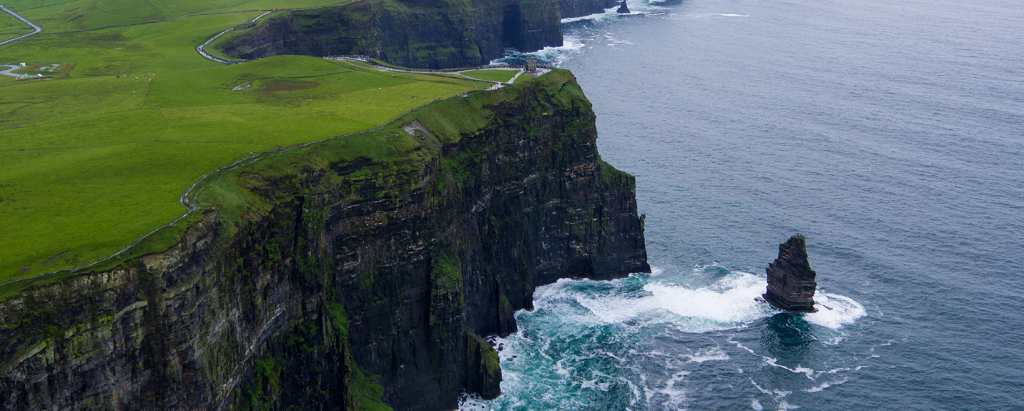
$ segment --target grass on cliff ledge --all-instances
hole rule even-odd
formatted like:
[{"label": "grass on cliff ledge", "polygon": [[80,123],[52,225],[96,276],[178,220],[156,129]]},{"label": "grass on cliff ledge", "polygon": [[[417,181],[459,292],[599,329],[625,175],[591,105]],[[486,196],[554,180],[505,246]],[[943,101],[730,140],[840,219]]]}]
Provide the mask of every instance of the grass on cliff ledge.
[{"label": "grass on cliff ledge", "polygon": [[507,82],[512,79],[519,70],[491,69],[484,69],[480,70],[473,70],[462,72],[465,75],[474,78],[490,81]]},{"label": "grass on cliff ledge", "polygon": [[[89,263],[109,255],[185,212],[177,198],[202,175],[254,152],[369,130],[428,102],[489,86],[481,82],[444,76],[381,72],[362,65],[298,56],[282,56],[236,65],[221,65],[200,57],[193,48],[211,35],[259,15],[255,12],[190,17],[162,22],[73,33],[43,33],[0,47],[0,62],[74,63],[65,77],[43,82],[0,78],[0,228],[0,284]],[[4,5],[30,7],[40,3],[18,0]]]}]

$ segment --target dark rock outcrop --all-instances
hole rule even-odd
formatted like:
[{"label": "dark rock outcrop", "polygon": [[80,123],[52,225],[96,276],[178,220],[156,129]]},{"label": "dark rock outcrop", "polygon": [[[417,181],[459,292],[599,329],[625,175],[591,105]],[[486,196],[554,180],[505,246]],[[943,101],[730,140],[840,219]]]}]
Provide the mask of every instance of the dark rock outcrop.
[{"label": "dark rock outcrop", "polygon": [[779,256],[767,269],[767,291],[763,296],[765,300],[780,309],[793,312],[815,312],[813,296],[816,290],[815,273],[809,265],[804,236],[800,235],[794,235],[785,243],[779,244]]},{"label": "dark rock outcrop", "polygon": [[560,0],[559,5],[562,19],[568,18],[579,17],[605,12],[606,9],[614,7],[619,4],[619,0]]},{"label": "dark rock outcrop", "polygon": [[225,53],[236,58],[253,59],[286,54],[295,54],[317,56],[362,54],[400,66],[432,69],[477,66],[503,56],[506,46],[526,52],[563,44],[558,0],[467,0],[463,1],[391,0],[374,0],[327,8],[293,11],[283,16],[270,19],[221,47]]},{"label": "dark rock outcrop", "polygon": [[624,14],[628,14],[631,12],[630,11],[627,6],[627,2],[626,0],[622,0],[620,7],[617,9],[617,13]]},{"label": "dark rock outcrop", "polygon": [[218,208],[194,222],[176,245],[164,251],[132,258],[115,267],[33,286],[0,303],[0,409],[34,410],[65,409],[171,410],[258,409],[386,409],[383,403],[400,410],[453,410],[462,390],[493,398],[499,394],[500,370],[497,353],[480,336],[516,332],[515,310],[532,308],[533,289],[565,277],[608,279],[649,271],[641,222],[636,209],[634,179],[599,160],[593,111],[570,72],[556,70],[537,79],[490,93],[478,92],[423,107],[401,120],[413,134],[397,129],[331,140],[282,154],[225,176],[213,191],[229,193]]}]

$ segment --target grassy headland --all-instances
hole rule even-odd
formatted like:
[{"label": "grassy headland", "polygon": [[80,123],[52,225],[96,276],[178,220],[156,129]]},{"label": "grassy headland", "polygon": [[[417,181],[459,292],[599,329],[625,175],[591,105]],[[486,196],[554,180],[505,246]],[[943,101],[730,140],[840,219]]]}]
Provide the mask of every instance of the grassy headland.
[{"label": "grassy headland", "polygon": [[[296,56],[282,56],[236,65],[223,66],[200,57],[193,49],[212,35],[258,16],[260,12],[208,15],[82,32],[60,33],[55,28],[99,27],[179,14],[285,6],[279,1],[173,2],[157,13],[133,9],[135,2],[49,2],[18,0],[5,4],[15,10],[26,9],[22,15],[44,27],[45,32],[0,48],[1,63],[73,63],[62,78],[31,81],[0,78],[0,226],[5,229],[0,239],[0,283],[73,267],[103,258],[185,212],[177,198],[203,174],[255,152],[372,129],[416,107],[470,90],[486,88],[488,84],[445,76],[382,72],[359,64]],[[338,1],[307,1],[308,5],[336,4]],[[119,14],[100,9],[129,10]],[[85,16],[69,22],[71,14]]]}]

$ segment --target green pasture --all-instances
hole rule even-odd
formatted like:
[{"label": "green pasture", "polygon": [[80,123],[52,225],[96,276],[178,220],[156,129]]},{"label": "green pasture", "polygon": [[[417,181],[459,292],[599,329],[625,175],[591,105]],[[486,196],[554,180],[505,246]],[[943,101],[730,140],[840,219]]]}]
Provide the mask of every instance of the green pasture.
[{"label": "green pasture", "polygon": [[226,27],[231,27],[255,17],[259,13],[242,13],[192,17],[157,23],[74,33],[50,33],[46,31],[16,42],[0,47],[0,62],[52,63],[57,62],[74,62],[75,66],[68,75],[74,77],[85,76],[156,73],[220,66],[220,64],[204,59],[195,51],[195,47]]},{"label": "green pasture", "polygon": [[[0,228],[0,284],[89,263],[112,254],[148,232],[175,219],[185,211],[177,199],[199,176],[254,152],[373,129],[414,108],[489,84],[451,76],[382,72],[364,65],[298,56],[281,56],[235,65],[222,65],[203,59],[193,48],[211,35],[257,16],[258,12],[189,17],[157,23],[73,33],[42,33],[0,48],[0,63],[25,61],[39,67],[71,67],[64,78],[29,81],[0,77]],[[33,2],[23,0],[12,2],[28,8]]]},{"label": "green pasture", "polygon": [[507,82],[519,72],[518,70],[490,69],[485,69],[481,70],[473,70],[462,72],[463,75],[483,80],[492,81]]},{"label": "green pasture", "polygon": [[188,15],[214,13],[225,13],[243,11],[267,11],[275,9],[319,7],[345,3],[350,0],[175,0],[158,2],[152,1],[124,0],[5,0],[4,5],[41,27],[47,32],[58,32],[88,30],[105,27],[173,19]]},{"label": "green pasture", "polygon": [[21,21],[6,13],[0,11],[0,41],[2,41],[25,34],[29,33],[33,30]]}]

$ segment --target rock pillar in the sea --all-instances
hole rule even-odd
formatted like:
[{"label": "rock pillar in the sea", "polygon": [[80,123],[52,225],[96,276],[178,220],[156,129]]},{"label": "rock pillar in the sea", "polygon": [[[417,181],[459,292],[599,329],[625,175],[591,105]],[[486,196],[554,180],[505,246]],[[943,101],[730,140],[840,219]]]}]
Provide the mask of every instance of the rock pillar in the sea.
[{"label": "rock pillar in the sea", "polygon": [[815,273],[809,265],[804,236],[800,235],[794,235],[785,243],[780,244],[778,257],[767,269],[767,291],[763,296],[766,301],[783,310],[794,312],[815,312],[813,296],[816,290]]},{"label": "rock pillar in the sea", "polygon": [[620,7],[617,9],[617,13],[627,14],[631,12],[630,11],[627,6],[626,0],[622,0]]}]

